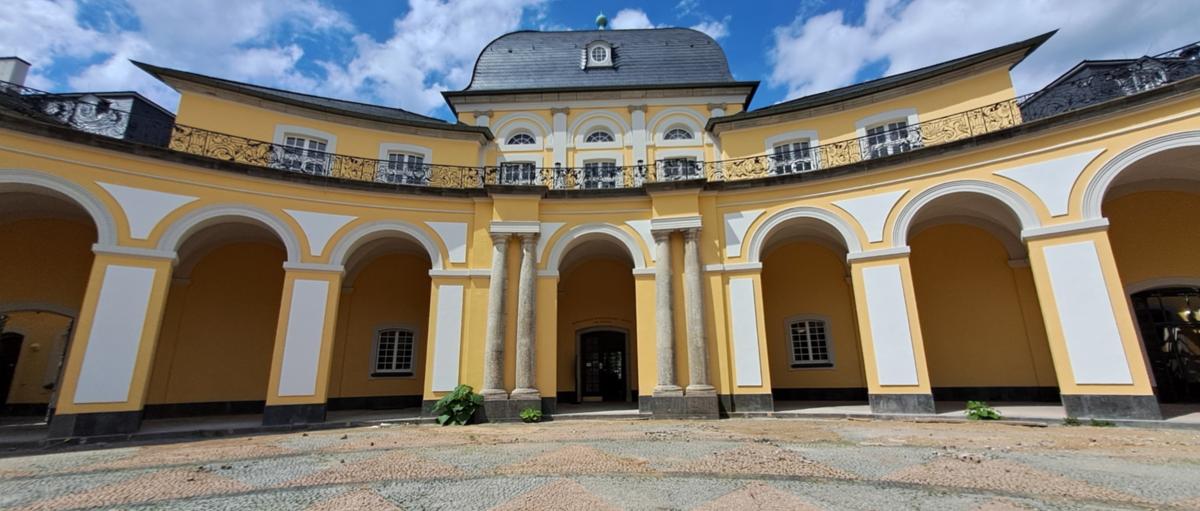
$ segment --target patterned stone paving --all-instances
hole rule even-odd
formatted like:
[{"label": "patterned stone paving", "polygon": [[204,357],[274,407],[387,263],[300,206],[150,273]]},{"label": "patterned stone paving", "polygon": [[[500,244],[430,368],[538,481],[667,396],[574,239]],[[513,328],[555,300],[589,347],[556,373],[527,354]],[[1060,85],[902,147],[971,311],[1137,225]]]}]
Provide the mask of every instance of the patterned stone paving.
[{"label": "patterned stone paving", "polygon": [[310,510],[543,509],[598,511],[620,509],[760,509],[764,510],[885,509],[1039,510],[1044,509],[1200,509],[1200,432],[1082,427],[1035,428],[993,424],[935,424],[886,421],[798,421],[765,419],[703,422],[597,421],[472,426],[456,428],[411,425],[302,432],[172,443],[74,447],[0,454],[0,509],[61,510],[88,509],[306,509]]}]

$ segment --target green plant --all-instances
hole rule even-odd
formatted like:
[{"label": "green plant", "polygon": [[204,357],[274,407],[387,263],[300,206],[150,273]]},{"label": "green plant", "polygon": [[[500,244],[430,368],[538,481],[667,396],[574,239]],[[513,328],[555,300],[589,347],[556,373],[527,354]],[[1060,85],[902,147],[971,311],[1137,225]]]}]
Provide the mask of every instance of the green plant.
[{"label": "green plant", "polygon": [[1090,419],[1090,425],[1094,427],[1114,427],[1115,425],[1113,422],[1104,420]]},{"label": "green plant", "polygon": [[540,422],[543,418],[543,414],[541,410],[530,407],[521,411],[519,415],[523,422],[532,423]]},{"label": "green plant", "polygon": [[1078,418],[1067,416],[1063,421],[1063,425],[1068,426],[1080,426],[1081,422]]},{"label": "green plant", "polygon": [[1002,418],[999,411],[989,406],[986,402],[978,401],[968,401],[967,404],[966,414],[969,420],[997,420]]},{"label": "green plant", "polygon": [[475,394],[472,387],[461,383],[451,392],[443,397],[434,405],[433,410],[437,423],[444,426],[448,424],[463,425],[468,423],[478,408],[483,405],[484,399],[482,395]]}]

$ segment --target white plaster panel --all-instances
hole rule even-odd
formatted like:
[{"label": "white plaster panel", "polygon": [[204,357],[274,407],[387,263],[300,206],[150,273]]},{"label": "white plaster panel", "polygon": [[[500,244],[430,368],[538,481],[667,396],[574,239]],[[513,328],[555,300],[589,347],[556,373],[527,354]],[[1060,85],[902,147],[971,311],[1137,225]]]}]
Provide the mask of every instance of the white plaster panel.
[{"label": "white plaster panel", "polygon": [[432,222],[428,221],[425,223],[441,237],[447,248],[448,252],[449,261],[453,263],[461,263],[466,262],[467,244],[467,224],[463,222]]},{"label": "white plaster panel", "polygon": [[1133,384],[1095,245],[1092,240],[1044,247],[1044,254],[1055,304],[1060,320],[1072,371],[1077,384]]},{"label": "white plaster panel", "polygon": [[151,268],[109,265],[105,270],[90,331],[74,398],[75,404],[126,402],[128,398],[147,313],[156,270]]},{"label": "white plaster panel", "polygon": [[899,265],[882,265],[863,268],[863,279],[870,330],[878,377],[880,385],[918,385],[918,378],[904,288]]},{"label": "white plaster panel", "polygon": [[357,218],[353,216],[331,214],[285,209],[286,213],[297,221],[309,242],[310,254],[314,256],[320,256],[332,235],[339,229]]},{"label": "white plaster panel", "polygon": [[741,386],[762,386],[761,363],[758,334],[757,300],[752,278],[734,278],[729,281],[730,290],[731,322],[734,350],[736,385]]},{"label": "white plaster panel", "polygon": [[1035,163],[995,172],[994,174],[1010,179],[1019,183],[1037,195],[1053,216],[1062,216],[1068,213],[1070,193],[1076,180],[1088,164],[1096,158],[1104,149],[1098,149],[1092,151],[1080,153],[1065,157]]},{"label": "white plaster panel", "polygon": [[294,282],[284,344],[282,364],[280,373],[279,396],[310,396],[316,393],[317,378],[329,287],[329,281],[299,279]]},{"label": "white plaster panel", "polygon": [[196,200],[197,197],[173,194],[100,182],[96,183],[105,190],[119,203],[125,214],[129,223],[130,234],[133,239],[147,239],[153,230],[163,218],[180,207]]},{"label": "white plaster panel", "polygon": [[909,190],[899,190],[879,194],[832,202],[837,206],[853,216],[864,230],[868,237],[868,241],[873,243],[882,241],[884,236],[884,227],[890,212],[897,202]]},{"label": "white plaster panel", "polygon": [[432,383],[432,391],[451,391],[458,385],[461,342],[461,328],[463,293],[464,288],[460,285],[440,285],[437,290],[437,311]]},{"label": "white plaster panel", "polygon": [[565,223],[561,222],[542,222],[539,226],[539,236],[536,249],[536,261],[541,262],[544,250],[550,239]]},{"label": "white plaster panel", "polygon": [[649,247],[650,258],[652,262],[656,259],[657,251],[655,248],[655,244],[651,230],[651,220],[632,220],[624,222],[636,231],[643,240],[646,246]]},{"label": "white plaster panel", "polygon": [[759,209],[758,210],[744,211],[732,213],[728,213],[724,215],[726,252],[726,257],[737,257],[741,255],[741,246],[746,233],[753,221],[759,217],[765,210]]}]

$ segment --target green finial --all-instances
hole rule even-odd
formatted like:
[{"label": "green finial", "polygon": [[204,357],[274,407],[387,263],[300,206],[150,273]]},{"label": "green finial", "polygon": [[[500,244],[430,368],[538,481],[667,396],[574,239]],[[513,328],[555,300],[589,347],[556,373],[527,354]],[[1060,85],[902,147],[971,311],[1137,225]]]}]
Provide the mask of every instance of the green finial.
[{"label": "green finial", "polygon": [[608,20],[606,16],[601,12],[596,19],[596,25],[599,30],[604,30],[607,28]]}]

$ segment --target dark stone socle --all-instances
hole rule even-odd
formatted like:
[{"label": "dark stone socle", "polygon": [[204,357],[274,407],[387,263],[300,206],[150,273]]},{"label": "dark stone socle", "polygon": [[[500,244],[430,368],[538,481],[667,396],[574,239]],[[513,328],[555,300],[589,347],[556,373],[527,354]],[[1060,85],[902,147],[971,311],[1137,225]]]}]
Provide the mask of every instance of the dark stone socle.
[{"label": "dark stone socle", "polygon": [[326,413],[326,404],[298,404],[296,405],[283,405],[265,406],[263,413],[263,425],[269,426],[321,423],[325,421]]},{"label": "dark stone socle", "polygon": [[1152,395],[1062,395],[1062,402],[1068,417],[1083,418],[1141,420],[1160,420],[1162,417],[1156,397]]},{"label": "dark stone socle", "polygon": [[142,418],[142,411],[89,413],[83,414],[56,414],[49,425],[48,438],[64,438],[132,434],[138,431]]},{"label": "dark stone socle", "polygon": [[933,395],[929,394],[869,394],[869,402],[872,413],[883,414],[935,414]]}]

